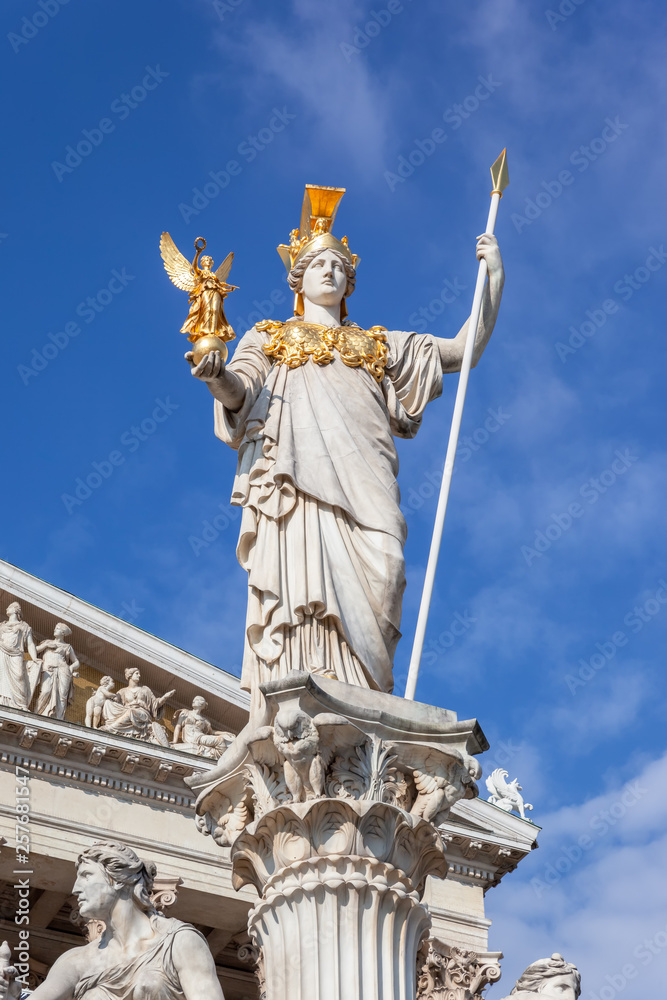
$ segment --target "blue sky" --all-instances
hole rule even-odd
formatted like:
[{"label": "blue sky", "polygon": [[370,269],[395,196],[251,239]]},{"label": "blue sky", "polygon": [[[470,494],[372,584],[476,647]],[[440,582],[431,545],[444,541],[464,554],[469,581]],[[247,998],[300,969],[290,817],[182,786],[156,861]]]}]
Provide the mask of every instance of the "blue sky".
[{"label": "blue sky", "polygon": [[[663,940],[665,836],[664,650],[667,622],[664,516],[667,464],[664,441],[665,139],[664,12],[658,3],[490,0],[459,4],[420,0],[387,3],[244,0],[97,3],[7,0],[2,12],[5,146],[0,241],[4,281],[5,353],[1,387],[6,429],[2,557],[233,672],[240,668],[246,583],[234,555],[238,519],[228,506],[236,456],[213,437],[210,395],[188,375],[180,333],[186,298],[168,283],[158,252],[159,233],[167,228],[185,254],[202,234],[217,264],[231,248],[236,253],[227,315],[239,334],[260,315],[289,315],[284,272],[275,248],[298,222],[304,182],[347,186],[336,225],[362,259],[350,312],[358,323],[454,336],[468,313],[475,276],[474,240],[487,218],[490,164],[506,144],[511,180],[496,226],[508,277],[497,331],[471,380],[440,566],[418,698],[479,718],[493,746],[489,756],[519,778],[542,831],[541,848],[487,898],[493,948],[505,950],[504,978],[488,995],[502,997],[527,962],[559,949],[584,972],[584,995],[640,997],[664,976],[667,947],[642,943]],[[442,465],[457,378],[450,377],[415,441],[400,442],[400,480],[409,528],[403,636],[396,662],[397,693],[403,689],[435,507],[433,481]],[[101,481],[80,504],[65,499],[96,469]],[[535,883],[557,862],[563,870],[552,887]],[[593,843],[568,864],[582,835]]]}]

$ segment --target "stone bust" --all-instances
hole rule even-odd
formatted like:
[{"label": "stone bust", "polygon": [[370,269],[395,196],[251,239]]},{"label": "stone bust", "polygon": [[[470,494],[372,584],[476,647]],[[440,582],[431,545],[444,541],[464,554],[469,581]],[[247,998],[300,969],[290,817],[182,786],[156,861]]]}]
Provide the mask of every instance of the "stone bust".
[{"label": "stone bust", "polygon": [[581,976],[576,966],[565,961],[562,955],[555,953],[549,958],[540,959],[528,966],[516,983],[510,995],[504,1000],[537,1000],[538,996],[544,1000],[578,1000],[581,993]]}]

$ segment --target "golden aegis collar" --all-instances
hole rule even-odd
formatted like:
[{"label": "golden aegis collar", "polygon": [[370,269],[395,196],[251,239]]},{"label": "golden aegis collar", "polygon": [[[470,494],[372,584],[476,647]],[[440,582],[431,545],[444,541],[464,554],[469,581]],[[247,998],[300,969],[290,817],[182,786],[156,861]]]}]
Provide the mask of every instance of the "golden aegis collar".
[{"label": "golden aegis collar", "polygon": [[364,367],[378,382],[382,381],[388,356],[386,328],[375,326],[366,331],[356,326],[341,326],[333,328],[297,320],[282,322],[267,320],[256,324],[257,329],[270,335],[270,341],[262,347],[264,351],[277,365],[284,364],[291,368],[298,368],[310,359],[318,365],[326,365],[335,360],[336,352],[345,365],[352,367]]}]

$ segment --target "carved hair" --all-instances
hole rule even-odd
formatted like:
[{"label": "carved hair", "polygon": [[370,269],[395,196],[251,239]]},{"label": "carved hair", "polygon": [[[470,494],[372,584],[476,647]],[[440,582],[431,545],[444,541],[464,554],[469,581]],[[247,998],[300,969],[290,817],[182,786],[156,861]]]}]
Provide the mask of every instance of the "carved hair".
[{"label": "carved hair", "polygon": [[157,870],[155,864],[143,862],[132,849],[118,842],[99,841],[81,853],[77,860],[77,867],[84,862],[92,862],[98,864],[103,870],[110,884],[116,888],[131,887],[134,901],[140,909],[150,915],[156,912],[151,897],[153,883]]},{"label": "carved hair", "polygon": [[140,672],[138,667],[134,666],[134,667],[125,668],[124,675],[127,681],[130,679],[135,672]]},{"label": "carved hair", "polygon": [[[310,263],[324,252],[322,249],[315,249],[303,255],[290,271],[288,275],[288,284],[291,290],[295,293],[301,293],[303,289],[303,276]],[[354,292],[356,280],[356,273],[355,269],[348,259],[341,253],[335,250],[331,250],[343,265],[347,278],[347,284],[344,296],[345,299]]]},{"label": "carved hair", "polygon": [[550,958],[540,959],[527,967],[511,992],[510,996],[523,990],[537,993],[544,980],[557,976],[569,975],[573,978],[577,999],[581,994],[581,976],[576,966],[565,961],[562,955],[555,953]]},{"label": "carved hair", "polygon": [[203,696],[199,695],[193,699],[192,706],[193,710],[196,706],[204,710],[208,707],[206,700]]},{"label": "carved hair", "polygon": [[54,635],[56,631],[60,631],[64,635],[71,635],[71,629],[64,623],[60,622],[55,625],[54,631]]},{"label": "carved hair", "polygon": [[6,612],[9,616],[13,611],[17,611],[18,614],[22,616],[22,610],[20,604],[17,602],[13,602],[7,607]]},{"label": "carved hair", "polygon": [[100,678],[99,686],[102,687],[106,686],[108,682],[111,682],[111,685],[114,686],[115,682],[111,676],[105,675]]}]

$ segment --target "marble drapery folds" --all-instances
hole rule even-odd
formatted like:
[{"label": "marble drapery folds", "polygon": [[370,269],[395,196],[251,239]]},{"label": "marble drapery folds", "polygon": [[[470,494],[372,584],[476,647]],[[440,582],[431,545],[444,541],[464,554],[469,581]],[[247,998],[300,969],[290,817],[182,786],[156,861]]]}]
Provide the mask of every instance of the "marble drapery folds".
[{"label": "marble drapery folds", "polygon": [[31,628],[23,619],[0,622],[0,704],[28,711],[39,672],[39,666],[34,660],[30,662],[31,671],[28,670],[28,665],[24,660],[24,653],[30,646],[35,647]]},{"label": "marble drapery folds", "polygon": [[246,385],[245,400],[236,413],[215,402],[215,433],[220,439],[240,452],[232,502],[244,507],[237,556],[248,573],[249,594],[242,686],[255,692],[259,684],[298,669],[327,674],[345,682],[391,692],[393,655],[400,635],[401,600],[405,584],[403,550],[406,532],[397,483],[398,459],[392,436],[411,438],[417,433],[426,404],[441,393],[442,364],[435,339],[428,335],[387,331],[388,359],[381,383],[363,369],[346,366],[338,357],[325,366],[309,361],[296,368],[272,364],[263,349],[268,337],[254,328],[241,339],[229,367]]}]

